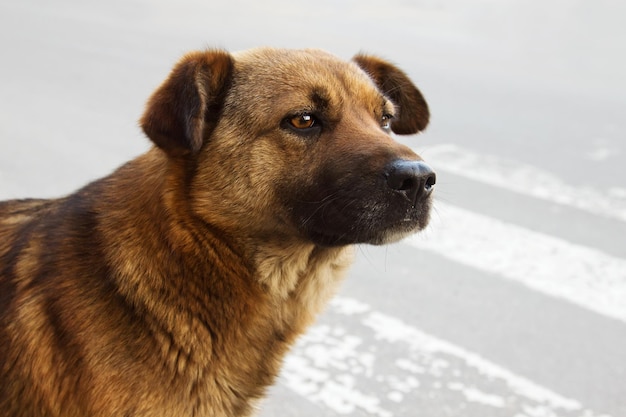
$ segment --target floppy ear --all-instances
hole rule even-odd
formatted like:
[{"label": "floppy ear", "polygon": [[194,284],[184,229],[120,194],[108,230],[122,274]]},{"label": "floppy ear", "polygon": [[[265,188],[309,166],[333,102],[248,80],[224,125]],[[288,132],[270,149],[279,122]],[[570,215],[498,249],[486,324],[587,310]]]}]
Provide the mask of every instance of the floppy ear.
[{"label": "floppy ear", "polygon": [[205,139],[211,132],[217,123],[233,71],[233,58],[225,51],[205,51],[203,52],[193,52],[183,57],[175,66],[169,76],[150,98],[140,122],[142,128],[147,136],[159,147],[171,155],[193,154],[199,151]]},{"label": "floppy ear", "polygon": [[427,103],[421,93],[415,86],[405,73],[393,65],[379,58],[367,55],[357,54],[353,59],[374,81],[383,94],[384,94],[396,104],[399,114],[392,120],[391,127],[392,131],[398,134],[413,134],[426,128],[429,120],[429,111]]}]

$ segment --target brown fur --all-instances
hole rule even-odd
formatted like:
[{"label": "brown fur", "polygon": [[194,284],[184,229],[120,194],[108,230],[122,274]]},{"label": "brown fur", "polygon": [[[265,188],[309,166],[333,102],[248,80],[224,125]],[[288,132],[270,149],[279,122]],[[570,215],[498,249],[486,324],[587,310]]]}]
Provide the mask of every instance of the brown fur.
[{"label": "brown fur", "polygon": [[[361,55],[350,64],[323,52],[261,49],[231,55],[222,51],[195,52],[184,57],[149,101],[141,124],[156,147],[110,174],[67,197],[54,200],[17,200],[0,203],[0,416],[248,416],[278,372],[283,354],[334,293],[351,259],[350,246],[355,243],[383,244],[426,226],[431,196],[415,202],[384,185],[384,168],[392,159],[419,160],[411,150],[395,142],[380,125],[384,115],[395,113],[390,129],[398,133],[415,133],[428,123],[428,109],[421,94],[401,71],[380,59]],[[318,122],[312,129],[296,130],[288,122],[301,113],[314,114]]]}]

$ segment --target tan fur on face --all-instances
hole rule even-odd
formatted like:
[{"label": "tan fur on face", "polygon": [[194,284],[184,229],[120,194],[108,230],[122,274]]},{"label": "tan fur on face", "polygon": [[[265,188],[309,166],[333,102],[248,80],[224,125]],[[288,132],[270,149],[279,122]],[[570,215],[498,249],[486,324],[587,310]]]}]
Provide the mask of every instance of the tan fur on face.
[{"label": "tan fur on face", "polygon": [[[321,51],[261,49],[232,54],[222,51],[194,52],[184,56],[149,100],[140,124],[155,147],[111,174],[66,197],[54,200],[14,200],[0,204],[0,416],[247,416],[279,372],[281,361],[289,347],[314,319],[338,287],[353,256],[353,243],[384,243],[421,229],[428,220],[430,196],[413,201],[387,184],[390,162],[420,160],[410,149],[395,142],[383,124],[392,114],[391,131],[414,134],[428,123],[428,108],[421,94],[398,68],[377,58],[360,55],[349,63]],[[292,127],[291,118],[312,114],[316,122],[308,131]]]}]

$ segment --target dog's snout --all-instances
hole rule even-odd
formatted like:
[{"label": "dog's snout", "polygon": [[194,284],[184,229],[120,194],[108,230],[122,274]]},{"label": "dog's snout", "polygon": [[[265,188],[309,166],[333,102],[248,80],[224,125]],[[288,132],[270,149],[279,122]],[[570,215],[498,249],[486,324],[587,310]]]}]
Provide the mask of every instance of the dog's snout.
[{"label": "dog's snout", "polygon": [[427,197],[431,193],[436,181],[436,174],[427,164],[421,161],[397,160],[389,164],[386,171],[387,183],[390,188],[404,194],[414,205],[419,199]]}]

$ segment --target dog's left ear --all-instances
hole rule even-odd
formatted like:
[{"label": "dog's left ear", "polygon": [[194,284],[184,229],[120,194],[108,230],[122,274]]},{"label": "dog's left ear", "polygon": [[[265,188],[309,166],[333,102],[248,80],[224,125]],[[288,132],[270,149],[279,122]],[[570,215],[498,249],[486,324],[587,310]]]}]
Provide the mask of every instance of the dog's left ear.
[{"label": "dog's left ear", "polygon": [[233,59],[227,52],[215,50],[200,52],[193,52],[183,57],[174,68],[169,76],[150,98],[140,124],[147,136],[159,147],[171,155],[184,155],[197,153],[217,123],[233,72]]},{"label": "dog's left ear", "polygon": [[405,73],[393,65],[379,58],[367,55],[357,54],[353,59],[375,82],[382,93],[392,100],[397,107],[399,114],[392,119],[391,128],[394,133],[401,134],[413,134],[425,129],[429,121],[430,113],[426,102],[423,96]]}]

